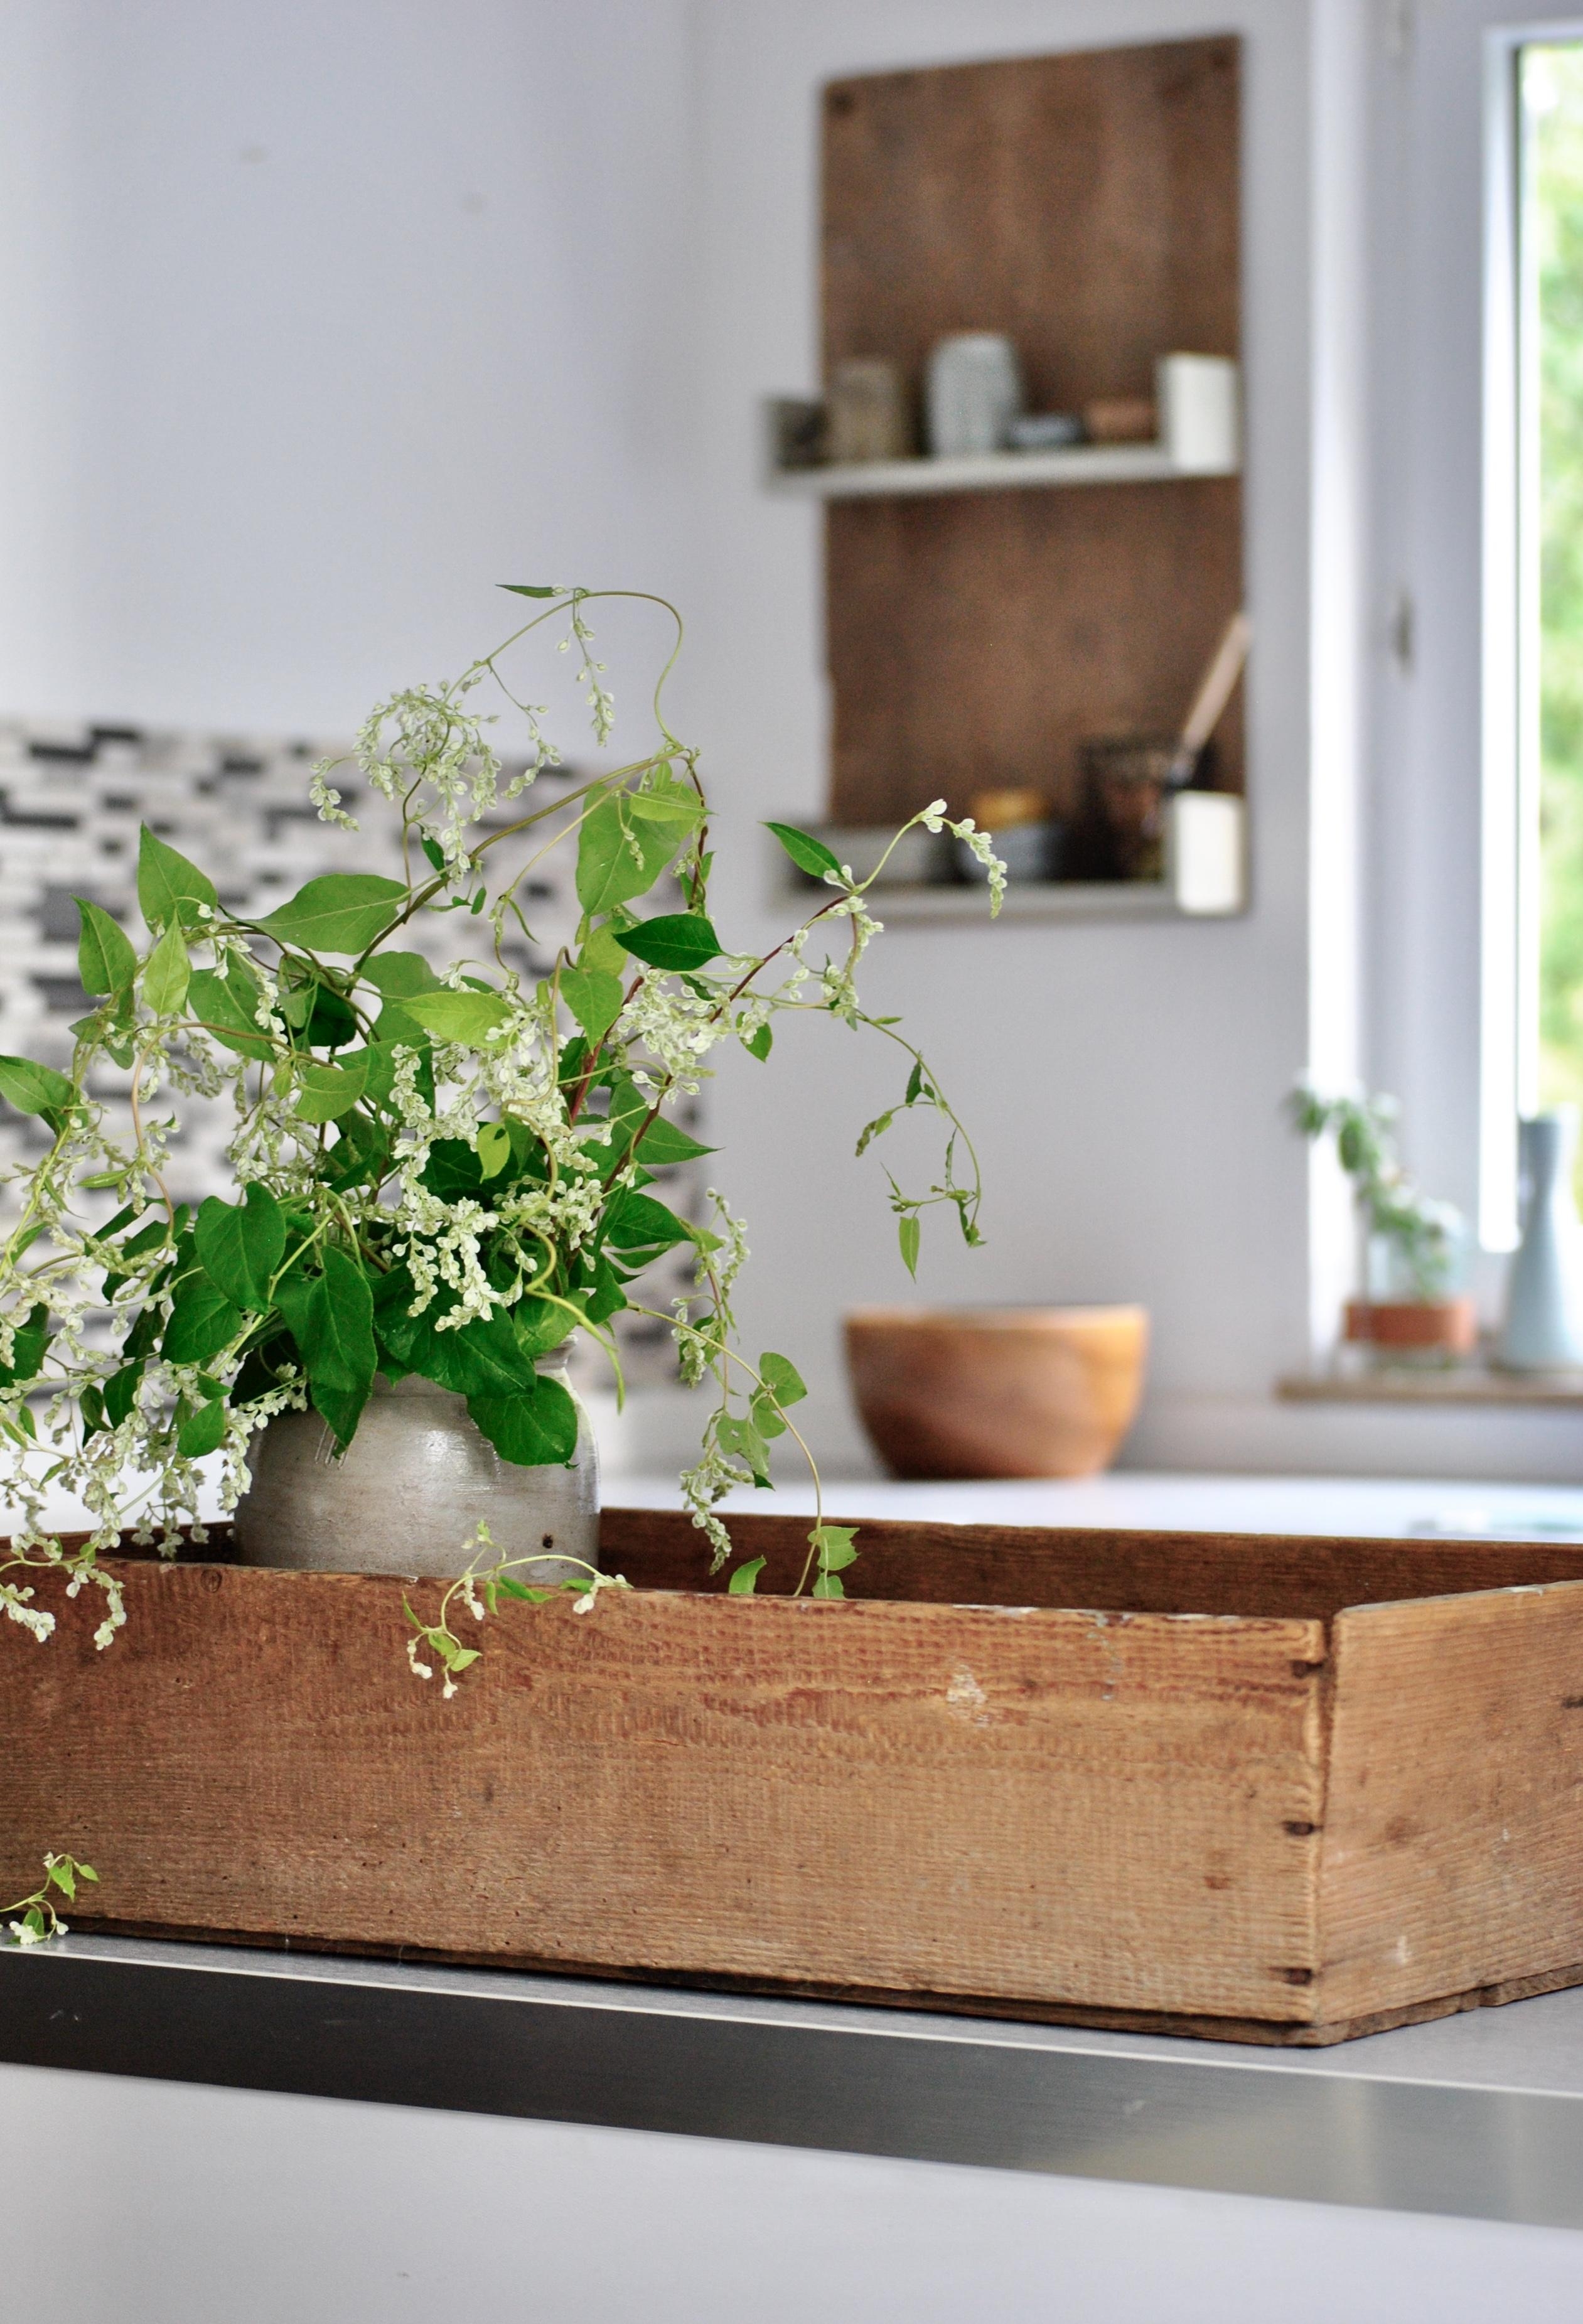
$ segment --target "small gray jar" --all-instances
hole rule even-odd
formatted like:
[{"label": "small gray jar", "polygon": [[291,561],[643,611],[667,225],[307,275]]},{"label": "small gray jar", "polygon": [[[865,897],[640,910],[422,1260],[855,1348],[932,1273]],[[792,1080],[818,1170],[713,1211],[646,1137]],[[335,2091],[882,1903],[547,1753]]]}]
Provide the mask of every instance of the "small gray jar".
[{"label": "small gray jar", "polygon": [[315,1411],[285,1413],[270,1422],[253,1449],[253,1484],[235,1511],[235,1539],[244,1563],[278,1568],[449,1578],[464,1572],[479,1554],[473,1545],[478,1523],[487,1523],[495,1548],[480,1561],[535,1559],[514,1569],[516,1577],[535,1587],[581,1577],[598,1562],[598,1461],[588,1415],[566,1379],[567,1350],[564,1346],[538,1360],[537,1370],[568,1388],[579,1411],[576,1449],[571,1464],[526,1468],[503,1461],[470,1419],[465,1399],[412,1374],[394,1385],[379,1379],[348,1450],[336,1459],[331,1433]]}]

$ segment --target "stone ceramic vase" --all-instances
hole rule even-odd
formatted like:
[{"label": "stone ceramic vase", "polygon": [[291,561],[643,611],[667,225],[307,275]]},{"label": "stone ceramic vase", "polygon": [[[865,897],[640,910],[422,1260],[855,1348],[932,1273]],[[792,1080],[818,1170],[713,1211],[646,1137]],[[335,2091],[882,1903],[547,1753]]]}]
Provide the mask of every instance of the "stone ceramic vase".
[{"label": "stone ceramic vase", "polygon": [[516,1577],[538,1587],[577,1577],[598,1560],[598,1463],[589,1417],[566,1379],[566,1349],[539,1358],[536,1370],[571,1392],[579,1412],[576,1450],[571,1464],[526,1468],[503,1461],[472,1422],[464,1399],[413,1374],[392,1385],[379,1379],[347,1452],[336,1459],[331,1432],[314,1411],[283,1413],[268,1425],[253,1451],[253,1484],[235,1511],[235,1537],[243,1563],[283,1568],[448,1578],[465,1571],[476,1554],[471,1547],[479,1521],[487,1523],[499,1556],[542,1560]]}]

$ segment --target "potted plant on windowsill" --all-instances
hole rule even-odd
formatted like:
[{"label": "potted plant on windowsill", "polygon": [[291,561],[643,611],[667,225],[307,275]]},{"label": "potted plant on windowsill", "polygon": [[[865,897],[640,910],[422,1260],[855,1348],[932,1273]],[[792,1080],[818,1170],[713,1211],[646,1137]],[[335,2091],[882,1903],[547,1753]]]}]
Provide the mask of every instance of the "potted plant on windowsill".
[{"label": "potted plant on windowsill", "polygon": [[[538,805],[522,796],[557,755],[500,673],[506,649],[546,622],[563,620],[602,745],[612,710],[587,626],[591,592],[520,586],[533,616],[454,683],[399,692],[370,715],[354,754],[368,797],[399,815],[405,878],[336,870],[254,920],[230,912],[206,872],[145,828],[137,869],[143,945],[94,902],[80,903],[84,1015],[69,1075],[23,1058],[0,1058],[0,1095],[41,1125],[45,1151],[17,1180],[21,1212],[0,1255],[0,1425],[15,1534],[0,1550],[0,1610],[42,1639],[54,1626],[41,1584],[104,1591],[103,1645],[124,1618],[118,1586],[98,1562],[128,1531],[173,1554],[184,1520],[199,1541],[199,1462],[216,1455],[243,1556],[253,1563],[451,1577],[470,1612],[553,1586],[599,1589],[594,1448],[563,1368],[568,1335],[584,1331],[617,1360],[611,1319],[637,1302],[636,1278],[663,1251],[691,1246],[695,1287],[667,1313],[684,1378],[717,1392],[684,1495],[722,1563],[731,1552],[715,1505],[738,1482],[768,1483],[768,1447],[805,1389],[791,1361],[773,1352],[750,1364],[732,1349],[732,1285],[746,1254],[741,1224],[712,1191],[708,1221],[678,1215],[653,1192],[656,1170],[709,1152],[676,1120],[723,1043],[767,1061],[778,1013],[814,1010],[894,1046],[907,1106],[934,1110],[948,1126],[946,1165],[922,1196],[889,1185],[909,1268],[924,1208],[944,1204],[973,1244],[980,1191],[971,1148],[916,1049],[861,1007],[853,977],[871,935],[865,890],[815,838],[772,825],[792,860],[826,883],[825,900],[767,954],[730,952],[709,918],[709,814],[694,750],[671,733],[656,691],[653,748]],[[232,1103],[235,1195],[189,1209],[167,1193],[166,1155],[187,1100]],[[556,844],[575,849],[579,928],[547,962],[529,922],[532,866]],[[529,757],[506,781],[474,697],[488,684],[527,717]],[[477,1658],[440,1616],[410,1640],[413,1670],[446,1682]],[[806,1575],[818,1595],[839,1596],[851,1534],[815,1520]],[[92,1530],[72,1547],[43,1522],[51,1489],[85,1503]],[[313,770],[309,793],[323,821],[355,834],[327,763]],[[967,835],[1000,890],[988,840],[932,805],[912,822]]]},{"label": "potted plant on windowsill", "polygon": [[1447,1364],[1473,1354],[1477,1342],[1475,1303],[1461,1288],[1467,1260],[1467,1225],[1454,1205],[1423,1197],[1407,1176],[1395,1152],[1396,1101],[1385,1095],[1325,1097],[1304,1082],[1292,1092],[1288,1106],[1295,1128],[1311,1141],[1334,1134],[1339,1161],[1352,1182],[1361,1235],[1362,1296],[1346,1303],[1342,1336],[1348,1343],[1368,1350],[1379,1364]]}]

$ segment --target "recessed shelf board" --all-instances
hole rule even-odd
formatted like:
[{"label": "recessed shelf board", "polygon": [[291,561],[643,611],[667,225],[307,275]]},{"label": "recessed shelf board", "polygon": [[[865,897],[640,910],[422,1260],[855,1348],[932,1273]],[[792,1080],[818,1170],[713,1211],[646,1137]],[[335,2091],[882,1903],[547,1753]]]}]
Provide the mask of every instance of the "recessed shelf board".
[{"label": "recessed shelf board", "polygon": [[[1109,882],[1026,882],[1008,884],[998,924],[1020,919],[1052,921],[1155,920],[1172,921],[1229,915],[1183,912],[1164,881]],[[989,888],[941,882],[927,885],[874,888],[868,896],[869,908],[881,923],[958,921],[989,922]],[[810,897],[818,892],[810,886],[799,891]]]},{"label": "recessed shelf board", "polygon": [[916,458],[776,470],[768,479],[771,491],[783,495],[820,500],[907,496],[1000,490],[1174,481],[1184,477],[1236,475],[1238,464],[1187,465],[1175,458],[1164,445],[1152,443],[1081,446],[1043,452],[1002,452],[953,458]]}]

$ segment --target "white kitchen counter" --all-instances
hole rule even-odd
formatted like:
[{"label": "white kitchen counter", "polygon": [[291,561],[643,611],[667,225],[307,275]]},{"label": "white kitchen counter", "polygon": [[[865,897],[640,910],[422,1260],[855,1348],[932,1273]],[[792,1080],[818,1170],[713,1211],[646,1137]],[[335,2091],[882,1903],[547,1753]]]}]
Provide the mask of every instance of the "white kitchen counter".
[{"label": "white kitchen counter", "polygon": [[[826,1479],[823,1493],[825,1514],[841,1518],[925,1518],[941,1522],[1328,1536],[1397,1536],[1415,1534],[1460,1537],[1583,1539],[1583,1488],[1435,1480],[1122,1471],[1085,1479],[922,1483]],[[611,1506],[668,1508],[682,1506],[674,1476],[612,1477],[603,1496]],[[723,1511],[799,1514],[815,1508],[808,1483],[795,1477],[770,1494],[747,1487],[722,1503]]]}]

